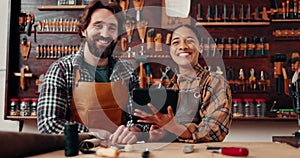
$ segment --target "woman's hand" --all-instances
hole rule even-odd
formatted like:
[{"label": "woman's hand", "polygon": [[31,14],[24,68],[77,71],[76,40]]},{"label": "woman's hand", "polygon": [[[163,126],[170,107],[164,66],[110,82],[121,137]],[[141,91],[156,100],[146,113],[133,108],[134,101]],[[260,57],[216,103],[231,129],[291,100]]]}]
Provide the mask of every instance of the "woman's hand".
[{"label": "woman's hand", "polygon": [[[137,121],[143,123],[148,123],[157,125],[160,129],[164,129],[171,133],[176,134],[174,135],[179,136],[185,138],[191,138],[192,136],[191,134],[184,125],[180,124],[177,124],[175,119],[173,111],[170,105],[167,109],[168,113],[169,114],[163,114],[158,111],[157,108],[152,105],[153,104],[147,103],[148,107],[152,110],[153,114],[149,114],[141,110],[137,109],[135,109],[134,117],[135,116],[143,118]],[[155,139],[160,139],[167,133],[163,133],[163,131],[155,131],[155,128],[151,136],[151,128],[150,131],[150,140],[152,139],[157,140]]]},{"label": "woman's hand", "polygon": [[141,110],[137,109],[135,109],[134,117],[135,116],[142,118],[143,119],[138,120],[138,122],[145,123],[155,124],[159,126],[160,127],[164,127],[174,125],[176,121],[175,120],[173,111],[170,105],[167,109],[168,113],[169,114],[164,114],[160,113],[156,107],[155,107],[150,103],[148,103],[147,106],[152,110],[153,114],[149,114]]}]

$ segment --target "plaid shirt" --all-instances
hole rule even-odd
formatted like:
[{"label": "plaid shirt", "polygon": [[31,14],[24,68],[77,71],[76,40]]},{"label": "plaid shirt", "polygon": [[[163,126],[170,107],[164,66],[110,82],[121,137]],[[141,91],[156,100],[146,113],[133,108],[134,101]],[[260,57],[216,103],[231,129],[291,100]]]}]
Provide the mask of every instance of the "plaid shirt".
[{"label": "plaid shirt", "polygon": [[[213,72],[209,72],[205,70],[199,65],[194,67],[197,74],[198,74],[196,79],[195,77],[195,81],[198,80],[198,82],[192,82],[200,84],[196,87],[199,97],[194,97],[199,99],[199,103],[197,104],[195,110],[196,115],[193,119],[192,123],[183,123],[192,134],[193,139],[188,139],[178,138],[179,141],[193,143],[198,142],[219,141],[223,141],[225,137],[228,133],[233,117],[232,112],[232,100],[231,91],[229,86],[227,82],[222,75],[219,75]],[[177,83],[179,86],[185,79],[178,78]],[[180,91],[188,91],[192,89],[187,88],[185,89],[180,89]],[[186,100],[188,98],[183,98],[182,101]],[[177,119],[177,121],[181,121]]]},{"label": "plaid shirt", "polygon": [[[95,81],[94,75],[91,74],[87,68],[83,66],[83,50],[81,49],[74,55],[69,55],[59,59],[50,66],[45,76],[40,94],[37,108],[38,114],[38,129],[40,133],[47,133],[51,134],[58,133],[63,133],[64,127],[65,124],[69,123],[70,115],[71,111],[72,93],[72,88],[74,84],[74,69],[78,68],[80,71],[80,81],[91,82]],[[109,80],[112,82],[118,81],[121,79],[125,80],[129,89],[136,87],[138,87],[139,83],[138,77],[132,66],[127,62],[123,60],[113,58],[109,58],[109,76],[110,76]],[[78,122],[78,132],[88,132],[88,128]],[[129,97],[129,108],[132,102]]]}]

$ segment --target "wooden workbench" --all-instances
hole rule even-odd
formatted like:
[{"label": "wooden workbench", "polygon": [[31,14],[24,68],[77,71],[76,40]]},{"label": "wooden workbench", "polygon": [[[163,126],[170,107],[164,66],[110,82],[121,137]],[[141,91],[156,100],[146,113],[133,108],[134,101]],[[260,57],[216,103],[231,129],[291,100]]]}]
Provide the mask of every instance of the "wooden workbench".
[{"label": "wooden workbench", "polygon": [[[207,158],[209,157],[220,158],[233,157],[231,156],[224,155],[217,153],[212,153],[211,151],[207,151],[206,148],[208,146],[231,147],[245,147],[249,149],[249,153],[248,158],[284,158],[282,157],[290,158],[295,158],[299,157],[300,153],[300,149],[296,148],[284,143],[262,142],[254,143],[256,142],[224,142],[222,143],[208,143],[194,144],[194,153],[184,154],[182,151],[183,146],[187,144],[181,143],[157,143],[135,144],[134,147],[135,151],[131,152],[121,152],[118,158],[137,158],[141,157],[141,153],[147,148],[151,149],[150,150],[150,158]],[[64,157],[64,150],[59,150],[57,151],[51,152],[39,155],[33,156],[33,158],[45,158],[50,157],[48,158],[59,157]],[[80,154],[76,157],[99,157],[94,154]]]}]

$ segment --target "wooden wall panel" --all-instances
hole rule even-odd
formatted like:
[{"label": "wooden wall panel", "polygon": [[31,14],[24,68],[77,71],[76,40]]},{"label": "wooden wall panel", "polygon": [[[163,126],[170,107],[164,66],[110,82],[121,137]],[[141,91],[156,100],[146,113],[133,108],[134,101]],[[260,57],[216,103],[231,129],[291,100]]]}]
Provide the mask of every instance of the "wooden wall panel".
[{"label": "wooden wall panel", "polygon": [[[277,95],[276,90],[276,81],[273,77],[273,64],[271,59],[274,54],[281,53],[286,54],[289,60],[292,51],[299,51],[300,49],[299,41],[275,41],[272,35],[272,31],[279,28],[299,28],[299,23],[275,23],[271,22],[270,25],[262,26],[205,26],[205,27],[213,38],[232,37],[236,39],[240,37],[251,37],[256,36],[261,37],[265,37],[270,44],[270,52],[266,58],[224,58],[225,67],[228,66],[233,66],[235,69],[235,75],[237,78],[239,69],[243,68],[247,78],[249,75],[249,69],[254,67],[256,71],[256,77],[259,78],[259,71],[264,70],[266,79],[270,80],[270,86],[267,93],[252,93],[248,94],[244,93],[236,93],[232,96],[242,98],[250,97],[252,98],[263,97],[267,99],[268,109],[276,99],[279,107],[291,108],[291,101],[290,97],[283,94],[281,95]],[[81,42],[79,36],[75,34],[37,34],[37,42],[33,42],[33,35],[27,36],[31,43],[31,49],[29,59],[25,62],[21,57],[17,50],[19,39],[11,39],[17,37],[21,39],[26,36],[24,33],[18,34],[16,23],[15,21],[11,21],[10,26],[14,31],[11,30],[9,56],[8,72],[7,89],[6,104],[9,105],[9,98],[16,97],[22,98],[27,97],[38,97],[36,84],[35,86],[35,81],[41,73],[45,73],[50,64],[57,59],[36,59],[36,54],[35,49],[38,44],[57,44],[61,43],[65,45],[77,45]],[[33,11],[35,15],[35,21],[40,20],[56,18],[78,18],[83,10],[76,10],[68,11],[62,10],[48,11],[41,11],[37,9],[37,6],[46,5],[56,5],[57,0],[24,0],[20,1],[10,0],[14,1],[14,5],[21,5],[19,9],[27,11]],[[229,0],[213,0],[209,1],[203,0],[191,0],[191,10],[190,14],[194,19],[197,14],[197,4],[201,2],[202,10],[202,15],[206,15],[207,6],[212,4],[212,7],[217,4],[221,12],[223,4],[226,4],[228,8],[228,13],[230,13],[232,4],[236,4],[237,10],[242,3],[246,6],[249,4],[254,7],[265,7],[270,8],[271,4],[269,0],[261,0],[257,1],[245,0],[241,1]],[[163,0],[145,0],[145,6],[149,7],[144,9],[141,14],[144,19],[148,20],[151,28],[155,28],[157,32],[161,33],[165,36],[168,31],[160,28],[161,22],[161,9],[154,12],[150,8],[150,6],[157,7],[161,7]],[[29,65],[30,69],[34,76],[30,81],[30,87],[27,91],[23,91],[18,88],[19,83],[18,82],[19,78],[12,75],[12,73],[18,71],[23,64]],[[161,75],[160,68],[165,66],[162,64],[153,64],[156,63],[162,63],[169,62],[169,59],[151,59],[151,70],[155,78],[159,78]],[[138,51],[140,42],[136,29],[133,35],[133,42],[128,45],[132,47],[137,47],[135,51]],[[287,69],[289,78],[291,78],[292,74],[289,63],[285,62],[284,65]],[[129,8],[133,9],[133,0],[130,0]],[[12,19],[16,20],[16,14],[12,14]],[[284,0],[278,0],[279,5]],[[204,65],[205,63],[201,59],[200,60]],[[81,0],[77,0],[80,5]],[[252,12],[254,12],[254,8],[252,8]],[[7,108],[5,112],[9,112]],[[168,53],[166,48],[165,53]]]}]

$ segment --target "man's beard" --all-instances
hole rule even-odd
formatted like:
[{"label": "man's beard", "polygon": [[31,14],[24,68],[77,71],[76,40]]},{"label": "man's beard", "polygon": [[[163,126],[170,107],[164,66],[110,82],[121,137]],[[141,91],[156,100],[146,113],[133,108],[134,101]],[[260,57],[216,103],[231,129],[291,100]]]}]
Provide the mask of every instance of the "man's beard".
[{"label": "man's beard", "polygon": [[[101,36],[95,39],[92,39],[87,37],[87,42],[90,53],[97,57],[104,58],[110,57],[112,54],[113,50],[115,46],[115,42],[112,38],[108,37],[106,38]],[[97,42],[98,41],[100,40],[104,40],[109,42],[111,43],[107,46],[98,45]]]}]

